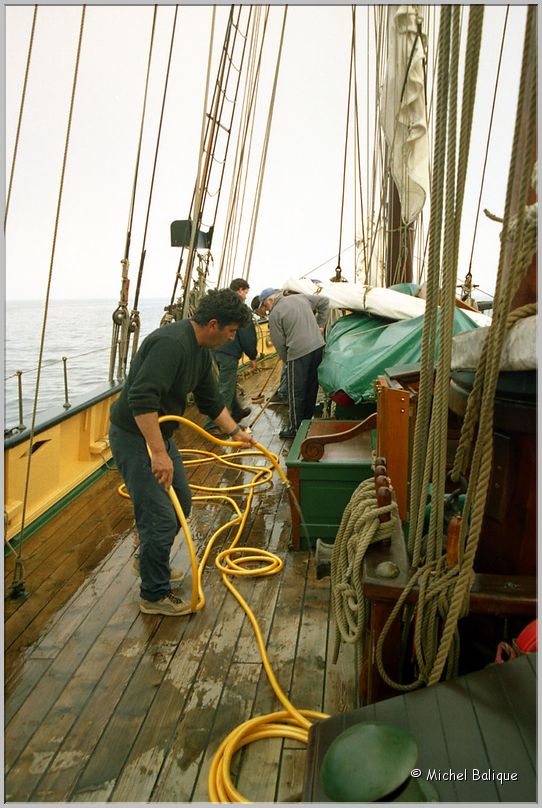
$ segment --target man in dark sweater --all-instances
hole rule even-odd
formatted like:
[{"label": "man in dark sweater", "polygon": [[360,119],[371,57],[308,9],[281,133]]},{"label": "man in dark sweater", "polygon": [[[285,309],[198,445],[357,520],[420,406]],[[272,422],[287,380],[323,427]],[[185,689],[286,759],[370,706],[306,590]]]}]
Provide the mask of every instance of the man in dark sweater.
[{"label": "man in dark sweater", "polygon": [[[234,339],[213,350],[213,356],[219,371],[218,386],[226,405],[235,421],[239,422],[250,414],[250,408],[244,408],[239,401],[236,393],[238,365],[243,354],[247,355],[251,361],[252,370],[256,367],[257,347],[257,335],[251,312],[246,306],[249,320],[247,325],[238,329]],[[244,303],[249,290],[249,284],[245,279],[237,278],[231,281],[229,288],[238,294]],[[214,434],[218,433],[218,428],[210,418],[204,425],[205,429]]]},{"label": "man in dark sweater", "polygon": [[169,615],[182,615],[190,613],[190,606],[171,592],[171,582],[181,578],[181,571],[169,569],[170,550],[180,525],[167,492],[172,484],[184,513],[188,517],[191,506],[191,494],[180,455],[171,436],[177,424],[172,422],[159,423],[159,417],[166,415],[183,415],[187,395],[191,392],[200,411],[208,415],[228,435],[249,445],[253,444],[251,436],[236,423],[225,406],[213,375],[211,350],[235,338],[236,330],[247,323],[247,309],[237,294],[230,290],[212,290],[202,299],[192,319],[179,321],[158,328],[145,338],[133,360],[120,396],[111,408],[110,443],[113,455],[132,501],[140,542],[141,612]]}]

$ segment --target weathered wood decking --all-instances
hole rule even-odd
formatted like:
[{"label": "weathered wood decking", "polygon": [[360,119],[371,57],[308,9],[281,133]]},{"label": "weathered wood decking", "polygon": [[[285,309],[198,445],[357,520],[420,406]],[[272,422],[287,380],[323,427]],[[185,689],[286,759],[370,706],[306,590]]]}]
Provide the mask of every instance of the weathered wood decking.
[{"label": "weathered wood decking", "polygon": [[[245,719],[281,708],[265,675],[251,626],[241,608],[226,589],[212,560],[228,543],[228,535],[219,541],[203,576],[206,607],[194,616],[177,618],[143,615],[138,610],[138,580],[132,572],[133,520],[130,502],[118,495],[119,474],[113,469],[26,543],[24,551],[27,599],[9,599],[14,563],[8,556],[5,567],[5,801],[171,802],[208,801],[207,774],[216,749],[227,734]],[[280,575],[237,581],[236,585],[257,616],[277,681],[296,707],[334,713],[354,707],[356,687],[352,649],[343,647],[336,666],[331,661],[335,629],[330,625],[329,578],[317,581],[311,553],[289,551],[291,527],[290,508],[286,491],[276,474],[272,486],[257,492],[241,543],[268,549],[283,558],[286,566]],[[301,796],[306,749],[292,741],[273,740],[254,743],[238,755],[238,789],[253,801],[297,801]],[[190,521],[199,559],[211,534],[231,513],[223,506],[195,503]],[[256,440],[280,455],[289,447],[277,437],[286,420],[286,408],[270,406],[253,426]],[[204,464],[191,472],[193,480],[208,485],[238,481],[239,473]],[[180,444],[209,449],[211,445],[183,427]],[[266,379],[264,372],[242,382],[248,397],[259,391]],[[184,583],[183,594],[189,598],[189,583]],[[259,411],[255,404],[249,422]],[[277,377],[265,392],[274,390]]]}]

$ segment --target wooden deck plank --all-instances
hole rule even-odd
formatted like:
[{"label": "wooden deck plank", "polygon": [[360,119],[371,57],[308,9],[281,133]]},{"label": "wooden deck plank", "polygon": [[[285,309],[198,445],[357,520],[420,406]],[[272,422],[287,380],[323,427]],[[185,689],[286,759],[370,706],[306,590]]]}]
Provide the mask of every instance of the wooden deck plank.
[{"label": "wooden deck plank", "polygon": [[[326,604],[326,613],[329,600],[329,582],[325,579],[317,581],[314,559],[310,557],[298,644],[296,651],[294,671],[290,697],[295,706],[306,707],[322,711],[324,697],[324,679],[326,664],[327,634],[328,627],[327,616],[325,620],[321,620],[322,602]],[[302,704],[302,698],[310,697],[310,704]]]},{"label": "wooden deck plank", "polygon": [[[195,802],[209,801],[207,781],[211,763],[220,744],[234,728],[244,721],[251,708],[262,664],[250,663],[232,663],[225,680],[220,699],[215,708],[207,743],[200,748],[199,765],[188,800]],[[173,753],[169,758],[167,766],[153,795],[154,801],[176,801],[180,798],[176,794],[180,793],[177,785],[186,775],[183,765],[186,761],[186,754]],[[187,722],[186,733],[190,732],[190,724]],[[190,771],[195,771],[193,766]]]},{"label": "wooden deck plank", "polygon": [[4,719],[5,725],[9,722],[25,701],[36,685],[45,674],[50,664],[50,660],[42,659],[26,659],[17,669],[10,679],[9,683],[5,682]]},{"label": "wooden deck plank", "polygon": [[[35,598],[31,595],[32,602],[28,601],[28,610],[20,620],[21,612],[17,612],[7,621],[6,632],[12,640],[5,654],[5,675],[9,679],[17,667],[17,660],[21,658],[21,654],[37,647],[45,632],[51,629],[71,607],[73,602],[79,597],[80,590],[88,585],[89,576],[100,573],[100,571],[108,561],[108,555],[104,556],[100,552],[93,556],[92,561],[75,571],[63,589],[57,589],[47,601],[42,595]],[[117,540],[117,545],[124,540],[130,529],[118,531]],[[127,523],[122,523],[118,526],[124,528]]]},{"label": "wooden deck plank", "polygon": [[11,767],[50,709],[89,651],[104,625],[134,587],[134,577],[127,571],[116,577],[115,584],[108,587],[95,602],[88,613],[82,615],[76,630],[72,631],[64,646],[52,661],[47,673],[34,688],[26,701],[19,709],[5,729],[5,763],[7,770]]},{"label": "wooden deck plank", "polygon": [[69,754],[57,754],[60,747],[95,688],[96,679],[99,679],[134,621],[134,611],[130,603],[124,603],[117,612],[111,622],[101,634],[87,655],[84,666],[80,666],[68,682],[53,705],[10,772],[9,785],[9,799],[19,801],[29,800],[32,792],[43,774],[50,766],[55,755],[54,768],[61,769],[71,762]]},{"label": "wooden deck plank", "polygon": [[326,714],[332,715],[352,709],[353,706],[357,706],[359,689],[356,672],[355,645],[348,643],[341,643],[337,661],[333,663],[333,655],[336,629],[330,605],[326,656],[325,691],[323,710]]},{"label": "wooden deck plank", "polygon": [[91,757],[125,690],[146,648],[153,636],[153,626],[148,626],[136,616],[129,631],[113,657],[90,697],[61,746],[53,763],[39,784],[39,789],[34,792],[33,799],[47,801],[65,801],[69,799],[78,778]]},{"label": "wooden deck plank", "polygon": [[148,623],[151,631],[155,623],[160,623],[149,644],[145,649],[132,676],[127,684],[118,704],[77,782],[71,797],[77,802],[86,793],[101,789],[107,786],[113,788],[152,702],[164,675],[164,671],[173,656],[175,644],[165,644],[163,634],[167,632],[167,624],[161,618],[152,616]]},{"label": "wooden deck plank", "polygon": [[[32,597],[21,601],[17,608],[8,613],[5,628],[5,647],[8,648],[22,633],[26,632],[36,613],[40,615],[42,621],[47,620],[50,613],[55,613],[58,608],[58,603],[66,602],[71,592],[75,592],[89,572],[106,557],[120,535],[127,531],[133,522],[132,516],[127,512],[111,514],[102,511],[101,518],[94,516],[93,520],[87,524],[85,530],[78,531],[78,538],[62,553],[55,553],[46,560],[42,561],[40,569],[27,577],[27,587]],[[51,601],[56,597],[55,603],[51,606]]]},{"label": "wooden deck plank", "polygon": [[[182,718],[177,727],[161,772],[152,794],[152,801],[190,801],[205,750],[211,736],[227,675],[244,618],[244,613],[229,595],[218,611],[216,620],[201,667],[193,683],[193,687],[182,713]],[[208,609],[213,612],[213,606],[210,602]]]},{"label": "wooden deck plank", "polygon": [[235,616],[232,609],[228,608],[225,590],[216,584],[213,592],[207,591],[209,600],[204,610],[191,619],[152,704],[139,731],[136,742],[130,750],[123,769],[117,780],[114,791],[114,799],[118,801],[149,800],[168,754],[175,742],[180,723],[184,722],[190,699],[199,679],[203,678],[202,669],[211,655],[210,646],[220,634],[228,634],[233,625],[227,625]]},{"label": "wooden deck plank", "polygon": [[270,738],[256,742],[245,748],[239,775],[237,787],[241,794],[252,801],[260,803],[271,803],[276,800],[277,782],[280,771],[280,763],[283,741],[279,739]]},{"label": "wooden deck plank", "polygon": [[[87,789],[90,782],[93,788],[98,784],[92,779],[98,773],[107,781],[116,780],[124,765],[134,755],[138,757],[156,744],[155,734],[157,729],[163,740],[170,741],[171,730],[175,729],[182,704],[177,706],[172,714],[164,715],[162,719],[163,726],[156,727],[157,718],[160,714],[160,701],[168,707],[168,700],[178,698],[178,688],[173,688],[167,676],[169,661],[163,678],[153,684],[146,679],[153,676],[152,667],[147,666],[147,671],[139,671],[130,684],[116,713],[130,714],[133,718],[130,734],[126,734],[122,723],[117,726],[114,718],[106,730],[95,755],[95,762],[85,773],[78,788]],[[217,626],[227,611],[224,605],[226,593],[215,572],[214,583],[204,584],[207,604],[203,612],[182,621],[163,619],[159,631],[171,633],[177,644],[182,642],[180,653],[184,653],[185,640],[196,646],[190,650],[192,658],[199,664],[208,652],[207,646],[219,632]],[[116,761],[108,760],[108,750],[113,745],[117,752]],[[156,691],[157,707],[155,712],[154,705],[145,694]],[[138,732],[140,733],[134,752],[131,746]],[[124,780],[123,789],[129,788],[129,784]],[[147,730],[142,726],[144,721]],[[178,672],[175,676],[178,682]]]},{"label": "wooden deck plank", "polygon": [[[285,566],[280,576],[280,585],[272,623],[266,647],[270,663],[279,685],[288,698],[289,696],[303,602],[306,570],[306,560],[303,553],[289,554],[285,559]],[[268,681],[267,674],[262,670],[257,695],[256,714],[262,714],[282,708]]]},{"label": "wooden deck plank", "polygon": [[282,754],[279,777],[277,785],[276,802],[302,802],[303,777],[306,754],[306,750],[304,746],[301,748],[284,748]]},{"label": "wooden deck plank", "polygon": [[[33,595],[39,592],[44,585],[51,587],[51,582],[56,580],[63,565],[67,564],[65,578],[67,582],[74,564],[82,566],[87,558],[101,548],[102,556],[106,554],[115,538],[115,528],[122,517],[133,522],[133,516],[129,502],[121,497],[112,489],[111,482],[117,482],[119,475],[108,472],[111,476],[108,491],[94,496],[88,491],[81,495],[86,501],[70,521],[69,517],[69,508],[59,514],[45,526],[46,541],[42,546],[34,545],[32,536],[23,546],[22,553],[25,575],[25,589]],[[6,616],[12,615],[26,606],[27,601],[23,598],[9,599],[6,610]],[[6,584],[6,591],[11,591],[11,578]],[[11,554],[8,560],[13,568],[14,559]]]},{"label": "wooden deck plank", "polygon": [[[258,622],[259,627],[266,645],[273,619],[277,598],[281,583],[281,573],[254,579],[254,593],[250,606]],[[261,658],[253,628],[247,618],[244,623],[235,653],[235,659],[239,662],[260,662]],[[258,548],[270,549],[262,546],[266,543],[267,535],[261,530],[265,519],[259,515],[259,507],[257,506],[256,516],[248,526],[247,545]],[[240,582],[239,578],[232,577],[232,582],[237,588]],[[281,552],[277,552],[278,557],[284,560],[284,548]]]},{"label": "wooden deck plank", "polygon": [[[85,577],[82,570],[80,574],[82,583],[69,600],[65,602],[63,596],[59,595],[58,599],[52,598],[53,603],[51,611],[44,615],[40,612],[38,621],[33,630],[24,632],[24,641],[35,642],[32,657],[53,658],[63,646],[66,640],[73,632],[84,618],[88,609],[104,590],[110,587],[111,581],[107,575],[110,570],[128,565],[134,548],[128,531],[118,533],[118,541],[112,552],[103,560],[91,585],[88,573]],[[35,638],[41,634],[40,630],[46,619],[48,623],[47,635],[36,642]],[[34,609],[39,608],[42,599],[36,599],[28,607]],[[9,648],[6,657],[6,665],[10,663],[13,651]],[[19,612],[8,622],[8,627],[18,617]]]},{"label": "wooden deck plank", "polygon": [[[104,500],[99,498],[97,502],[89,494],[85,509],[79,509],[78,514],[67,524],[63,526],[61,518],[65,512],[55,517],[47,527],[54,531],[49,542],[45,548],[35,550],[33,546],[24,546],[22,555],[25,569],[25,588],[34,598],[7,599],[4,612],[8,622],[15,627],[22,619],[19,613],[28,612],[34,600],[44,594],[42,600],[46,603],[46,598],[59,587],[59,582],[67,584],[66,589],[70,589],[70,577],[79,566],[87,568],[95,554],[104,557],[114,544],[121,522],[126,522],[122,529],[127,529],[133,520],[130,504],[114,492]],[[53,541],[58,536],[64,537],[62,543]],[[23,629],[27,623],[22,623]]]},{"label": "wooden deck plank", "polygon": [[[307,558],[305,553],[288,554],[281,577],[281,585],[267,647],[270,664],[281,690],[289,697],[300,628],[307,570]],[[267,740],[247,746],[242,752],[238,787],[240,792],[260,801],[273,801],[275,797],[275,789],[280,766],[280,758],[283,740]],[[283,708],[274,692],[266,673],[263,669],[259,681],[252,716],[261,716]],[[307,706],[295,704],[296,707]]]}]

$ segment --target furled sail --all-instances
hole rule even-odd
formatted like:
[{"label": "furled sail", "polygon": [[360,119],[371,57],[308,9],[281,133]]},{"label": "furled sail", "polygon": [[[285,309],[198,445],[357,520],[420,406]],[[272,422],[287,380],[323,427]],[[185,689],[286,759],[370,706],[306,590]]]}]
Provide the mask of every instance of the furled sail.
[{"label": "furled sail", "polygon": [[429,188],[429,157],[428,134],[424,79],[424,51],[421,29],[421,21],[414,5],[389,5],[388,10],[388,24],[387,63],[384,83],[381,89],[381,117],[383,129],[390,155],[390,165],[391,173],[397,187],[401,204],[402,219],[407,224],[411,223],[423,208]]},{"label": "furled sail", "polygon": [[[320,294],[329,298],[330,304],[330,309],[342,309],[352,311],[362,311],[391,320],[400,320],[418,317],[425,313],[426,302],[423,298],[401,292],[393,288],[373,287],[357,283],[314,283],[308,278],[298,279],[290,276],[282,286],[282,290],[307,294]],[[491,324],[491,319],[480,312],[465,310],[465,315],[479,327]]]}]

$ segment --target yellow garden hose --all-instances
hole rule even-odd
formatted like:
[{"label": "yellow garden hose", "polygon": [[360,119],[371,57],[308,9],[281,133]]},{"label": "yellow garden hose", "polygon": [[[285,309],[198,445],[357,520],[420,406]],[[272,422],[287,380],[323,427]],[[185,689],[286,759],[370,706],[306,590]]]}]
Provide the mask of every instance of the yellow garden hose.
[{"label": "yellow garden hose", "polygon": [[[254,473],[253,479],[248,483],[219,489],[191,484],[192,489],[210,493],[194,497],[194,501],[220,500],[231,505],[236,515],[215,532],[208,543],[199,566],[189,527],[173,487],[169,488],[168,492],[185,537],[189,551],[192,575],[191,612],[201,611],[205,603],[202,585],[202,574],[217,537],[235,524],[238,529],[230,546],[218,554],[215,563],[222,575],[223,582],[244,610],[253,628],[265,670],[272,688],[285,710],[253,718],[236,727],[222,742],[212,762],[208,777],[209,796],[212,802],[250,802],[234,787],[231,776],[231,763],[236,752],[252,742],[268,738],[291,738],[306,744],[308,740],[308,733],[313,721],[328,718],[326,714],[309,710],[298,710],[289,700],[280,687],[270,665],[261,631],[252,610],[230,580],[228,576],[268,576],[280,572],[284,565],[282,559],[262,548],[236,547],[245,525],[256,488],[269,482],[275,469],[286,487],[290,490],[290,484],[279,464],[278,457],[255,441],[255,450],[244,451],[225,457],[201,450],[178,450],[182,453],[196,454],[204,457],[185,461],[186,465],[216,461],[235,468]],[[173,421],[184,424],[218,445],[232,447],[244,446],[244,442],[223,440],[215,437],[193,422],[180,416],[162,416],[158,422]],[[237,465],[232,458],[264,455],[271,462],[271,467]],[[228,493],[245,491],[249,491],[244,512]],[[123,485],[118,490],[124,496],[128,496]]]}]

